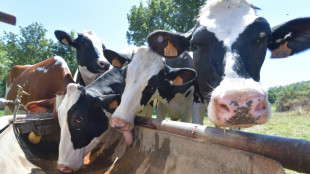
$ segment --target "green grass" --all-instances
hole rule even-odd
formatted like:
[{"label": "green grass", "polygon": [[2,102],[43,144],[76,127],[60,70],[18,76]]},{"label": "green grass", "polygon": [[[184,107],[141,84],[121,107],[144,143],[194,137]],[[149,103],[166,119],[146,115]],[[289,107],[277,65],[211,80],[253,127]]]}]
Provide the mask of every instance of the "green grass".
[{"label": "green grass", "polygon": [[[308,141],[310,141],[310,114],[301,114],[303,115],[288,113],[274,113],[271,119],[266,123],[267,124],[254,126],[250,128],[244,129],[242,131],[250,132],[269,135],[276,136],[299,139],[304,139]],[[205,117],[204,121],[204,125],[213,127],[213,124],[209,121],[207,117]]]},{"label": "green grass", "polygon": [[[241,130],[243,131],[262,134],[276,136],[299,139],[304,139],[308,141],[310,141],[310,114],[306,114],[301,112],[297,112],[293,113],[275,113],[273,114],[271,119],[266,124],[262,125],[253,126],[253,127]],[[204,121],[204,125],[214,127],[214,125],[209,121],[207,117],[205,117]],[[286,169],[285,168],[285,173],[288,174],[298,174],[298,172]]]},{"label": "green grass", "polygon": [[4,114],[4,110],[2,109],[0,109],[0,116],[3,116]]}]

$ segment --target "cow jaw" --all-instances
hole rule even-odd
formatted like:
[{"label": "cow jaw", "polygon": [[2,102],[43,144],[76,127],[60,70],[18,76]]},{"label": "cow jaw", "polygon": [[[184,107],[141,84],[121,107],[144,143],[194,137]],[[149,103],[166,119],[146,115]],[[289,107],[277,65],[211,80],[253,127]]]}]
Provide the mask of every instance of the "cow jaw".
[{"label": "cow jaw", "polygon": [[98,75],[98,74],[93,73],[88,70],[86,66],[80,66],[79,64],[78,69],[79,72],[80,70],[80,73],[84,82],[85,82],[85,85],[87,85],[94,81]]}]

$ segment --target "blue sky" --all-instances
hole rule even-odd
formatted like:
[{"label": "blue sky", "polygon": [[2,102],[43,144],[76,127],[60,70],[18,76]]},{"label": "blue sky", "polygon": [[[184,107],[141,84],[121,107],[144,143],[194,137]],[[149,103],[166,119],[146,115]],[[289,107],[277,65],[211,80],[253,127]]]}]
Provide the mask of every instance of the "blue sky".
[{"label": "blue sky", "polygon": [[[113,49],[117,51],[122,51],[127,47],[126,34],[128,27],[127,15],[131,7],[139,4],[141,0],[91,0],[87,1],[83,0],[55,0],[51,1],[33,0],[22,1],[12,0],[0,0],[0,10],[17,15],[17,26],[0,23],[0,36],[3,36],[3,31],[19,33],[19,26],[25,27],[34,22],[42,23],[48,31],[47,37],[56,40],[53,34],[54,30],[63,30],[68,32],[72,31],[79,32],[88,29],[93,30],[104,42],[109,49]],[[268,51],[264,64],[261,71],[261,82],[265,87],[269,87],[288,84],[301,81],[310,81],[310,49],[295,56],[284,59],[270,59],[270,52]],[[259,15],[266,18],[272,27],[289,20],[299,17],[303,17],[310,16],[309,8],[310,4],[310,0],[250,0],[251,3],[261,8],[258,12]]]}]

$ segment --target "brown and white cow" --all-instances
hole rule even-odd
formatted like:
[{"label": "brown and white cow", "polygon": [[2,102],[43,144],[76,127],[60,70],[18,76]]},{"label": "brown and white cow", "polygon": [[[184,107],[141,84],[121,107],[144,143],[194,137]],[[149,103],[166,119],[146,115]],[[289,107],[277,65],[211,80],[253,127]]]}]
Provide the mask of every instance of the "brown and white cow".
[{"label": "brown and white cow", "polygon": [[201,97],[199,101],[197,99],[194,108],[194,113],[200,117],[201,123],[207,107],[209,120],[219,127],[249,127],[258,124],[264,124],[270,119],[271,111],[267,92],[259,82],[260,78],[260,70],[264,61],[267,49],[268,48],[273,51],[273,57],[286,57],[309,48],[310,44],[309,38],[310,24],[310,18],[302,18],[293,20],[271,29],[267,20],[256,15],[256,8],[245,0],[208,0],[205,5],[201,8],[200,13],[196,19],[198,23],[192,30],[185,34],[157,31],[151,34],[153,42],[149,43],[152,48],[170,38],[179,39],[179,44],[175,46],[183,50],[192,49],[194,62],[197,73],[197,89]]},{"label": "brown and white cow", "polygon": [[[10,71],[7,76],[6,83],[6,96],[5,94],[7,100],[15,100],[17,93],[17,85],[20,85],[24,90],[30,94],[29,96],[25,95],[22,98],[21,103],[25,105],[31,101],[35,101],[45,99],[50,99],[55,97],[55,93],[59,91],[65,91],[68,83],[68,79],[71,79],[71,73],[64,59],[58,56],[56,56],[45,60],[33,65],[17,65],[13,67]],[[7,115],[13,113],[14,107],[12,106],[6,106],[5,109],[5,114]]]}]

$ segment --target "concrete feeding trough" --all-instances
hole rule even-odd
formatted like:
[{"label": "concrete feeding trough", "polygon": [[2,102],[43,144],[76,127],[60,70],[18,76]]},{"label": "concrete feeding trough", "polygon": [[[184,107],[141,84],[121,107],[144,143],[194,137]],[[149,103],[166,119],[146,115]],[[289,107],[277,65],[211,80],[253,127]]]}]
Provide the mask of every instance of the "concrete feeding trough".
[{"label": "concrete feeding trough", "polygon": [[[132,146],[128,147],[125,142],[121,133],[113,128],[109,129],[107,134],[104,139],[91,153],[90,158],[92,162],[88,165],[84,165],[77,173],[146,173],[150,174],[165,173],[259,173],[273,173],[277,174],[284,173],[283,166],[302,172],[309,172],[310,150],[310,142],[302,140],[298,140],[227,130],[186,123],[164,120],[160,120],[141,117],[137,117],[135,121],[136,126],[134,130],[134,142]],[[59,134],[59,129],[58,124],[48,116],[44,118],[30,118],[24,115],[17,115],[17,123],[7,125],[0,135],[0,147],[1,151],[0,160],[0,170],[5,173],[60,173],[56,168],[58,152]],[[28,141],[27,134],[32,131],[43,137],[39,144],[33,144]],[[3,116],[0,122],[10,122],[11,116]],[[291,159],[281,159],[286,157],[289,154]],[[280,151],[290,148],[290,152]]]}]

